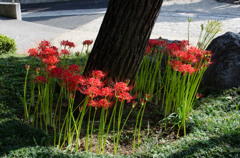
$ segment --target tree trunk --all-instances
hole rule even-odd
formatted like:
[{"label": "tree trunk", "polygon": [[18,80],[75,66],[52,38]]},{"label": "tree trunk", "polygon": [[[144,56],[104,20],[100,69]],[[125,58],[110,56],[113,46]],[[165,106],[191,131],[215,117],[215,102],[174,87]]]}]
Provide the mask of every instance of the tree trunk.
[{"label": "tree trunk", "polygon": [[134,81],[137,72],[145,52],[146,46],[156,19],[158,16],[163,0],[109,0],[108,8],[103,21],[98,35],[87,63],[84,73],[86,75],[93,70],[101,70],[105,72],[109,72],[108,76],[119,81],[124,81],[127,79]]}]

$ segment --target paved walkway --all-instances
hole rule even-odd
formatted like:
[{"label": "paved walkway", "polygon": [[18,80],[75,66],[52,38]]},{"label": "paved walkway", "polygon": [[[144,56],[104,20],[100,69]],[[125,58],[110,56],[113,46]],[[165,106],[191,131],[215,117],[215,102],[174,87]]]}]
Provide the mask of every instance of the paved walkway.
[{"label": "paved walkway", "polygon": [[[214,0],[165,0],[163,3],[160,14],[157,20],[150,38],[157,38],[161,36],[168,39],[175,40],[180,40],[187,39],[187,17],[193,18],[190,27],[190,43],[195,45],[200,31],[200,24],[206,24],[208,20],[219,20],[223,25],[223,30],[221,34],[230,31],[237,33],[240,32],[240,5],[236,5],[224,3],[219,3]],[[99,9],[86,9],[64,10],[58,11],[58,10],[39,12],[25,12],[22,14],[23,18],[37,17],[41,16],[42,17],[46,16],[51,17],[62,15],[66,16],[79,15],[99,15],[97,18],[72,30],[43,25],[29,22],[5,19],[0,17],[0,33],[11,37],[15,39],[19,49],[17,53],[26,53],[27,49],[36,46],[36,43],[44,39],[50,40],[57,45],[62,40],[72,40],[78,47],[74,50],[81,50],[82,45],[81,44],[83,40],[88,39],[95,40],[106,10],[106,8],[101,8]]]}]

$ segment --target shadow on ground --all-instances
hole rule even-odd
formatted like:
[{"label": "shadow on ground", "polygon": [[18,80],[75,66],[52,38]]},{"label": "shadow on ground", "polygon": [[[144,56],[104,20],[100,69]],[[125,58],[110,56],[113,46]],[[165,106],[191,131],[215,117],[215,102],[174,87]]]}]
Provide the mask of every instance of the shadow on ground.
[{"label": "shadow on ground", "polygon": [[0,77],[0,88],[1,86],[0,93],[0,157],[8,153],[12,150],[15,150],[24,147],[40,145],[47,145],[48,143],[47,135],[41,130],[33,128],[24,123],[20,118],[23,118],[23,105],[20,101],[20,97],[23,92],[23,88],[25,75],[25,65],[34,62],[28,57],[21,57],[7,56],[0,59],[0,70],[1,68]]},{"label": "shadow on ground", "polygon": [[[198,153],[202,151],[211,151],[214,147],[216,151],[219,147],[220,150],[218,152],[212,153],[211,152],[211,157],[237,157],[237,155],[240,156],[240,150],[239,152],[240,146],[238,142],[240,142],[240,135],[236,133],[237,134],[233,133],[232,134],[228,134],[220,136],[212,137],[208,140],[194,141],[194,142],[190,144],[189,143],[187,148],[181,151],[179,151],[171,155],[170,157],[175,157],[173,158],[182,157],[194,157],[194,155],[198,155],[195,153]],[[231,150],[221,151],[222,147],[222,146],[226,146],[225,149],[229,147],[227,146],[237,149],[235,150]]]}]

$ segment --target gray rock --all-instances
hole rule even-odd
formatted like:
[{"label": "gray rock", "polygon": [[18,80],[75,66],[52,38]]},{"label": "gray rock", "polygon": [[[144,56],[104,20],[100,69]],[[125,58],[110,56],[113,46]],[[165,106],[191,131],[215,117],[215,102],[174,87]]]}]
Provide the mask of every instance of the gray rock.
[{"label": "gray rock", "polygon": [[206,71],[203,77],[202,82],[202,86],[217,89],[225,89],[235,87],[239,87],[240,85],[240,34],[230,32],[225,33],[225,34],[214,39],[206,49],[212,51],[213,55],[212,60],[214,63],[211,65],[209,67]]}]

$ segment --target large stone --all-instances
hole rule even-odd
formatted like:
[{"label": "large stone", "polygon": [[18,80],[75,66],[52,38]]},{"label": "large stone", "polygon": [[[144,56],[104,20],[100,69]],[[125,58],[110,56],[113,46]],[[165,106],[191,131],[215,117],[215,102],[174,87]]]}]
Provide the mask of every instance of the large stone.
[{"label": "large stone", "polygon": [[236,87],[240,86],[240,34],[229,32],[225,33],[225,34],[214,39],[206,49],[212,51],[213,55],[212,60],[214,63],[211,65],[209,67],[206,71],[203,77],[202,82],[202,86],[212,88],[217,88],[224,89],[229,88]]}]

